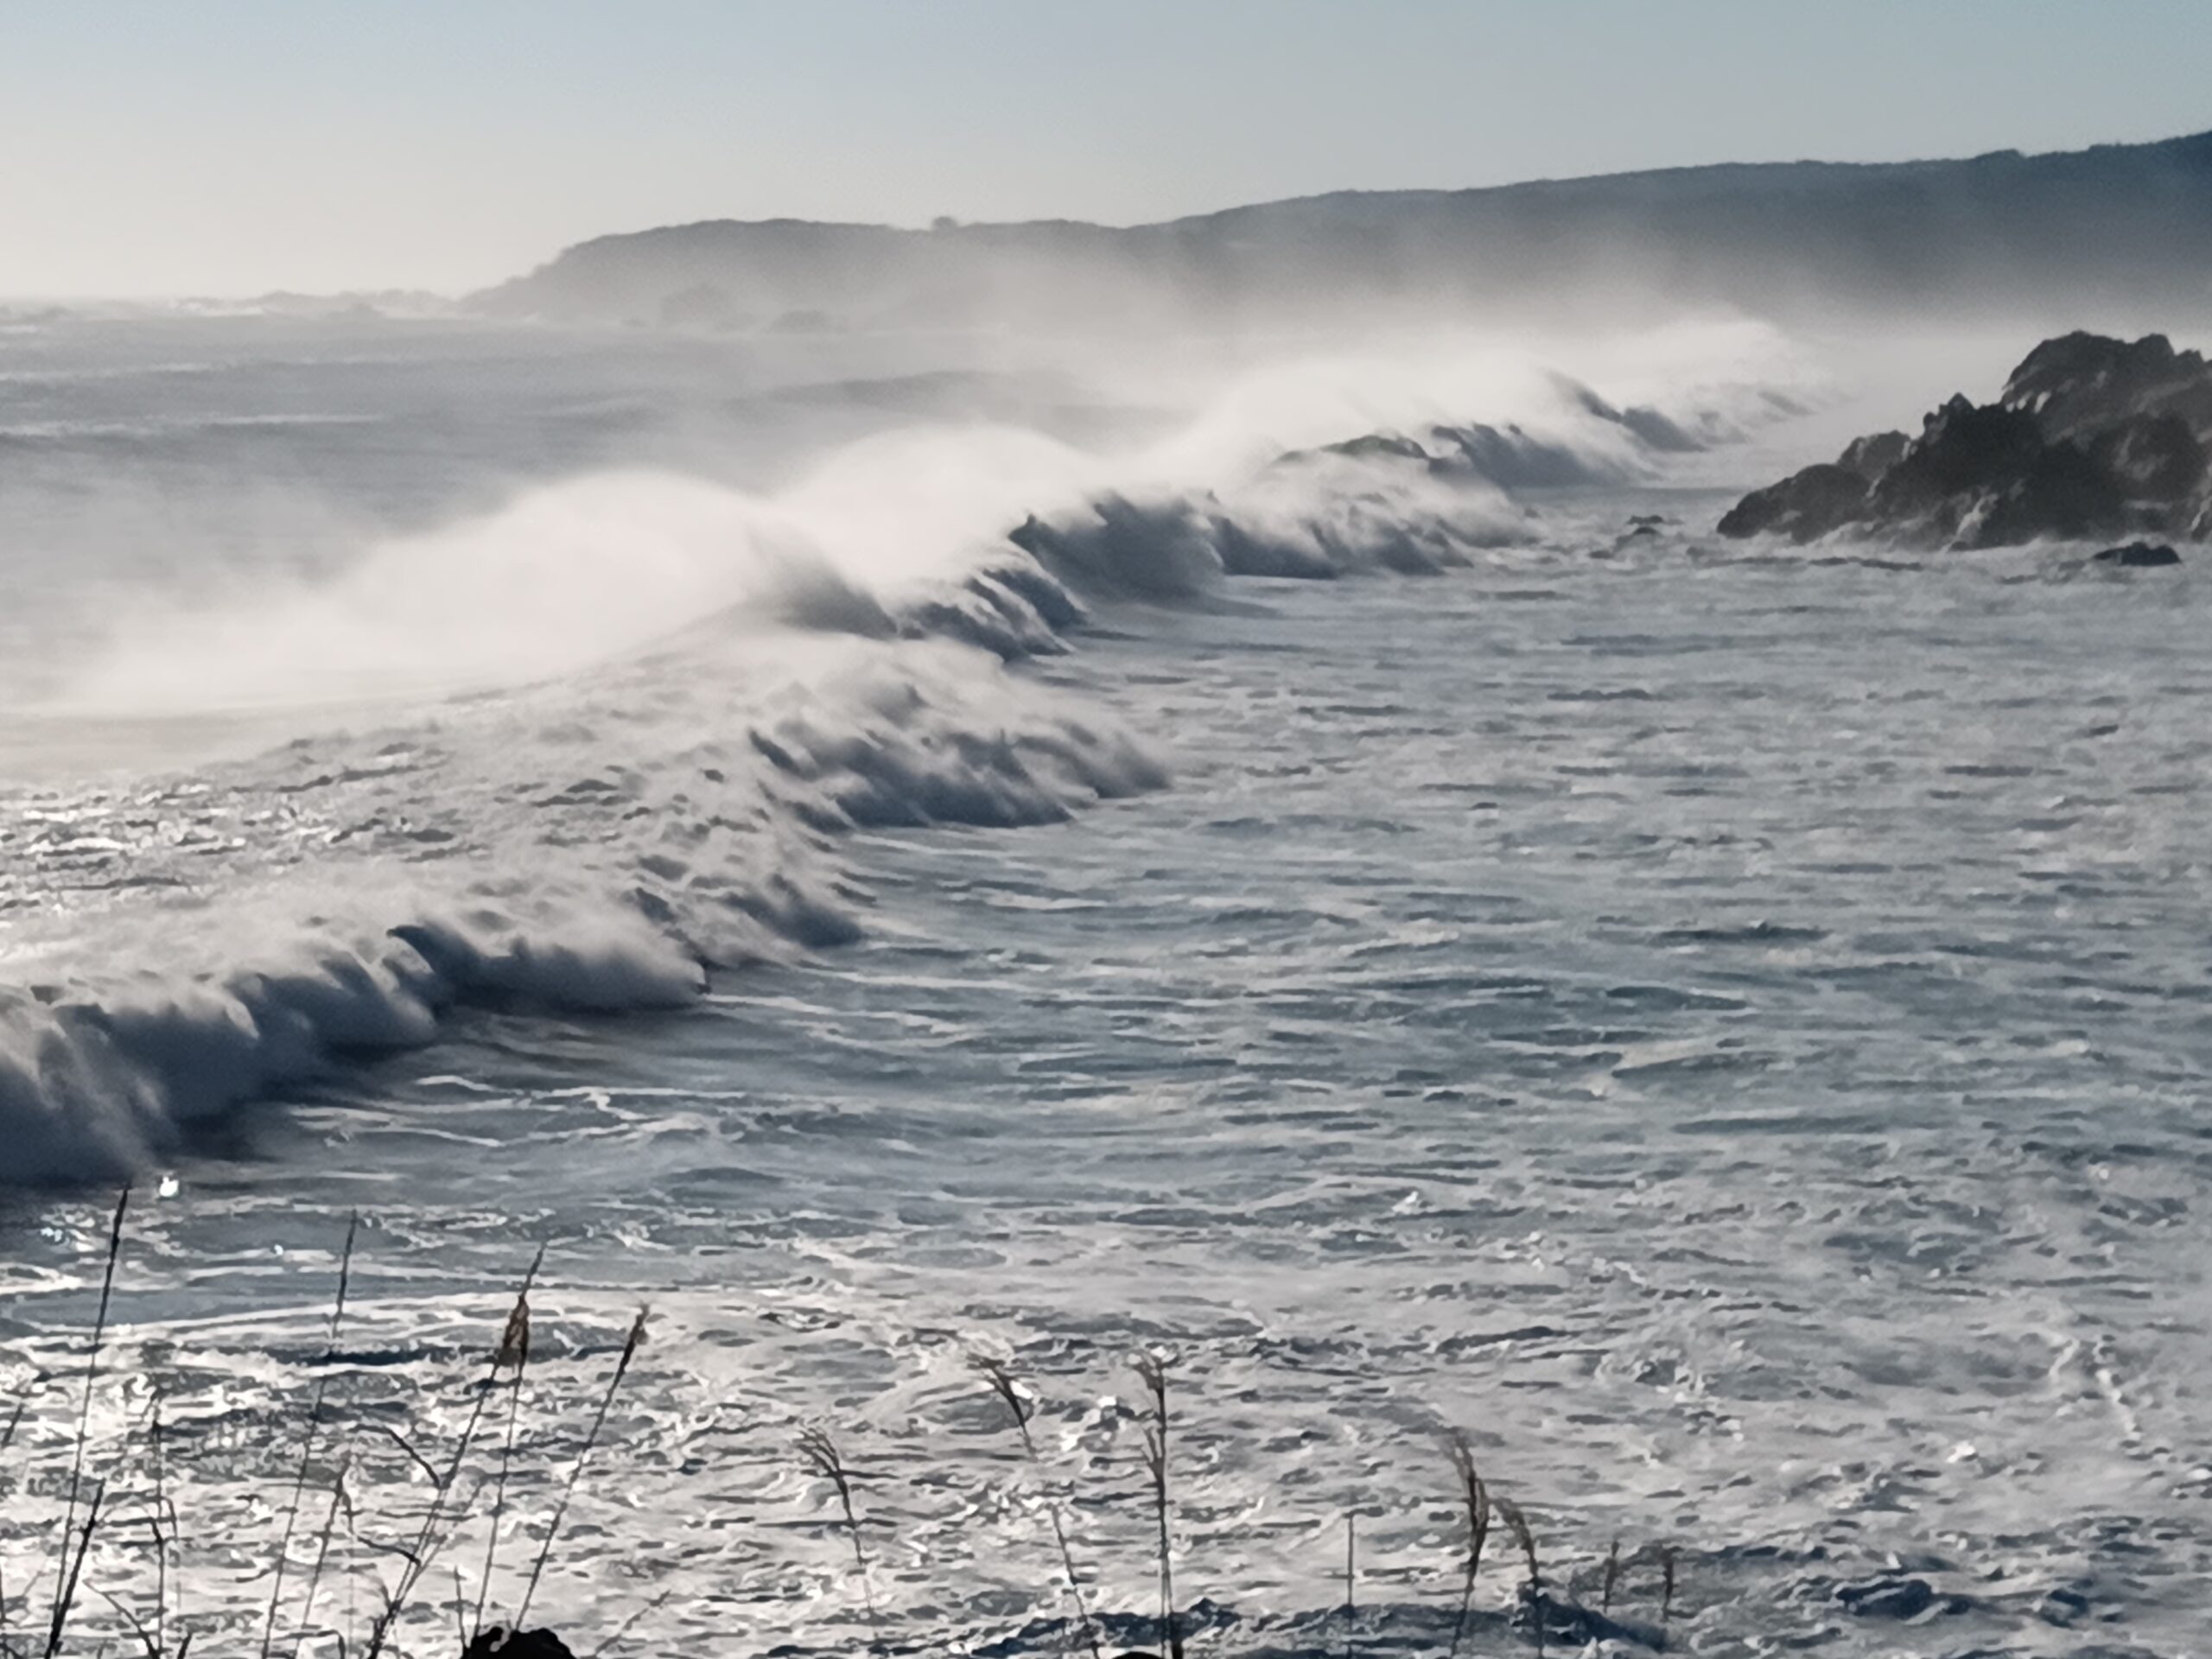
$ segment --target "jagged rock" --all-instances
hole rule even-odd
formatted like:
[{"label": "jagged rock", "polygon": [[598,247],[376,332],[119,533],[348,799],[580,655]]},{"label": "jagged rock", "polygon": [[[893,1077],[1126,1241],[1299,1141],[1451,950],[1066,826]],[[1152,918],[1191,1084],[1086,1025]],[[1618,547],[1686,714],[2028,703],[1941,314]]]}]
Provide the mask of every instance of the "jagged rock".
[{"label": "jagged rock", "polygon": [[1866,501],[1876,523],[1918,529],[1916,539],[1940,545],[1989,547],[2014,544],[2043,536],[2095,537],[2126,526],[2126,498],[2114,479],[2073,444],[2047,444],[2033,416],[1999,406],[1976,406],[1956,396],[1928,419],[1922,435],[1872,486]]},{"label": "jagged rock", "polygon": [[2133,499],[2167,503],[2186,502],[2203,486],[2207,475],[2208,451],[2183,419],[2171,413],[2138,415],[2097,431],[2088,439],[2088,454]]},{"label": "jagged rock", "polygon": [[1780,535],[1802,543],[1847,529],[1903,544],[1981,549],[2045,538],[2098,539],[2148,533],[2195,539],[2212,534],[2212,364],[2155,334],[2132,343],[2079,333],[2039,344],[2011,375],[1999,402],[1980,406],[1958,395],[1927,417],[1917,438],[1891,431],[1855,440],[1834,463],[1815,466],[1742,499],[1718,526],[1727,536]]},{"label": "jagged rock", "polygon": [[2181,562],[2179,554],[2171,546],[2138,541],[2106,549],[2093,556],[2094,562],[2128,568],[2158,568],[2178,565]]},{"label": "jagged rock", "polygon": [[1836,464],[1863,477],[1871,484],[1903,458],[1911,442],[1908,435],[1898,429],[1856,438],[1846,448]]},{"label": "jagged rock", "polygon": [[1809,542],[1864,518],[1871,480],[1859,472],[1839,463],[1812,466],[1775,485],[1749,493],[1719,522],[1720,534],[1739,538],[1765,532],[1783,535],[1798,543]]},{"label": "jagged rock", "polygon": [[2152,334],[2132,343],[2081,331],[2038,344],[2009,377],[1999,402],[2033,413],[2047,435],[2055,440],[2077,436],[2107,425],[2122,413],[2174,414],[2198,434],[2212,428],[2212,372],[2200,353],[2175,351],[2166,336]]}]

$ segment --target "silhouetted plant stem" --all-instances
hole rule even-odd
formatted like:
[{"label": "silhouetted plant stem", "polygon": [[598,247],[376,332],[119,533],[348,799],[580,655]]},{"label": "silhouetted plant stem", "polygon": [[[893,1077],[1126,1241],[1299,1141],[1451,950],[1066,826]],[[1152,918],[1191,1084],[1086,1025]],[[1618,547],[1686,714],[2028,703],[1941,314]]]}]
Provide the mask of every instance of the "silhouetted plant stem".
[{"label": "silhouetted plant stem", "polygon": [[[1029,1463],[1042,1478],[1042,1464],[1028,1426],[1033,1409],[1021,1395],[1018,1384],[1007,1366],[994,1359],[980,1357],[976,1361],[993,1390],[1005,1404],[1012,1416]],[[1100,1659],[1101,1648],[1097,1631],[1085,1605],[1066,1531],[1057,1503],[1046,1493],[1046,1513],[1060,1556],[1069,1595],[1093,1659]]]},{"label": "silhouetted plant stem", "polygon": [[[88,1436],[91,1407],[119,1255],[123,1230],[132,1191],[128,1185],[121,1189],[112,1217],[94,1327],[88,1352],[79,1407],[57,1572],[56,1592],[50,1626],[50,1642],[57,1646],[67,1616],[67,1600],[73,1599],[74,1586],[69,1558],[69,1539],[74,1528]],[[77,1561],[81,1565],[81,1548]]]},{"label": "silhouetted plant stem", "polygon": [[1352,1659],[1357,1624],[1355,1531],[1356,1522],[1355,1511],[1347,1510],[1345,1516],[1345,1650],[1346,1659]]},{"label": "silhouetted plant stem", "polygon": [[84,1563],[98,1526],[105,1491],[105,1484],[96,1482],[73,1555],[68,1555],[67,1537],[63,1542],[65,1566],[49,1626],[44,1659],[53,1659],[61,1649],[64,1635],[79,1584]]},{"label": "silhouetted plant stem", "polygon": [[1158,1554],[1161,1609],[1162,1645],[1168,1659],[1183,1659],[1182,1642],[1177,1627],[1173,1576],[1170,1522],[1170,1423],[1165,1364],[1159,1357],[1147,1352],[1139,1354],[1133,1365],[1152,1395],[1154,1421],[1146,1430],[1145,1455],[1154,1489],[1158,1531]]},{"label": "silhouetted plant stem", "polygon": [[[389,1638],[391,1630],[435,1556],[439,1522],[444,1518],[446,1501],[458,1477],[495,1386],[501,1355],[495,1350],[446,1471],[435,1479],[432,1500],[395,1586],[387,1595],[385,1605],[372,1624],[365,1650],[365,1659],[375,1659]],[[542,1265],[545,1249],[538,1248],[518,1294],[526,1297]]]},{"label": "silhouetted plant stem", "polygon": [[1465,1432],[1454,1430],[1446,1439],[1446,1447],[1467,1518],[1467,1554],[1459,1605],[1449,1650],[1449,1659],[1456,1659],[1471,1613],[1471,1601],[1484,1549],[1490,1531],[1492,1507],[1487,1488],[1477,1471],[1469,1440]]},{"label": "silhouetted plant stem", "polygon": [[1548,1624],[1537,1549],[1527,1518],[1518,1505],[1503,1498],[1496,1500],[1497,1513],[1503,1519],[1524,1552],[1529,1574],[1528,1594],[1535,1635],[1538,1659],[1541,1659],[1545,1649]]},{"label": "silhouetted plant stem", "polygon": [[506,1428],[500,1455],[486,1554],[475,1606],[462,1643],[465,1649],[482,1629],[484,1612],[495,1566],[510,1473],[518,1432],[519,1402],[530,1355],[531,1320],[527,1296],[518,1296],[505,1328],[495,1364],[512,1364],[514,1376],[509,1394]]},{"label": "silhouetted plant stem", "polygon": [[831,1482],[836,1492],[852,1545],[864,1603],[876,1647],[881,1646],[880,1624],[872,1593],[860,1522],[853,1502],[849,1468],[844,1465],[836,1443],[825,1431],[815,1427],[801,1432],[798,1443],[803,1457],[817,1475]]},{"label": "silhouetted plant stem", "polygon": [[350,1217],[342,1250],[323,1366],[312,1395],[307,1427],[279,1540],[261,1642],[262,1659],[270,1656],[289,1562],[289,1554],[317,1446],[332,1367],[335,1364],[349,1287],[351,1265],[359,1221],[358,1211]]},{"label": "silhouetted plant stem", "polygon": [[511,1628],[517,1630],[522,1630],[545,1566],[591,1454],[597,1443],[614,1398],[639,1348],[644,1344],[648,1312],[641,1308],[635,1317],[604,1395],[600,1401],[585,1440],[563,1488],[548,1530],[541,1543]]}]

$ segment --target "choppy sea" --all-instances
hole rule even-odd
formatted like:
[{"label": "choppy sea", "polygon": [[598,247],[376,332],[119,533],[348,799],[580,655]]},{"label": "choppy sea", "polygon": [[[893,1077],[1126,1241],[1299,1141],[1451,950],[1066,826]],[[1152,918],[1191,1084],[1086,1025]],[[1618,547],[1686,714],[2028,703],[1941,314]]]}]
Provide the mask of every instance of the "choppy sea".
[{"label": "choppy sea", "polygon": [[[258,1648],[289,1532],[276,1646],[353,1653],[435,1504],[458,1517],[402,1627],[409,1652],[450,1650],[456,1604],[513,1610],[639,1307],[652,1310],[531,1604],[576,1650],[1083,1652],[1052,1520],[1114,1649],[1157,1644],[1157,1539],[1138,1352],[1166,1363],[1175,1599],[1193,1652],[1443,1652],[1458,1621],[1466,1539],[1446,1435],[1528,1516],[1544,1593],[1501,1525],[1485,1554],[1461,1651],[1582,1647],[1716,1654],[2196,1654],[2212,1600],[2211,609],[2199,570],[2098,570],[2075,547],[1940,556],[1723,543],[1711,527],[1734,493],[1820,452],[1823,383],[1772,341],[1723,332],[1572,364],[1485,349],[1441,370],[1217,363],[1160,386],[973,342],[689,340],[427,323],[174,317],[18,321],[0,347],[0,1372],[17,1419],[0,1461],[6,1627],[45,1637],[59,1529],[104,1486],[75,1620],[85,1651],[158,1617],[207,1655]],[[539,1250],[529,1366],[481,1390],[513,1294]],[[834,1493],[793,1446],[819,1427],[851,1465],[865,1572]],[[1033,1461],[975,1362],[1006,1361],[1033,1394]],[[86,1376],[118,1190],[132,1184],[102,1346]],[[482,1408],[444,1501],[432,1479]]]}]

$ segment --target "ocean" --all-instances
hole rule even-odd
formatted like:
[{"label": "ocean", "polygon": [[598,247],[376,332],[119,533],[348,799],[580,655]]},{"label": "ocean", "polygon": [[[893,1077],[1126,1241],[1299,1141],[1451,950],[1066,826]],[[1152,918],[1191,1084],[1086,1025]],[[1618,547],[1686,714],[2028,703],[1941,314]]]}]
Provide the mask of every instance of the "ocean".
[{"label": "ocean", "polygon": [[[2212,1556],[2212,1138],[2209,1136],[2212,623],[2198,571],[2098,569],[2080,547],[1940,556],[1721,541],[1712,526],[1740,491],[1830,450],[1863,392],[1849,353],[1733,325],[1562,345],[1264,342],[1139,362],[1079,345],[944,338],[708,339],[430,321],[172,315],[18,321],[0,346],[0,1370],[20,1410],[0,1465],[7,1629],[45,1631],[58,1533],[105,1484],[75,1627],[122,1637],[156,1611],[203,1650],[358,1651],[411,1546],[441,1545],[395,1630],[435,1652],[477,1603],[511,1614],[557,1510],[530,1622],[645,1650],[1041,1653],[1160,1644],[1146,1353],[1164,1363],[1178,1634],[1219,1653],[1438,1652],[1456,1640],[1468,1542],[1448,1437],[1526,1517],[1543,1586],[1498,1522],[1457,1646],[1747,1654],[2183,1654],[2200,1651]],[[794,1446],[819,1427],[850,1465],[861,1562],[834,1491]],[[486,1369],[539,1252],[524,1370]],[[976,1360],[1007,1363],[1032,1395],[1033,1459]],[[86,1382],[118,1191],[130,1184],[109,1309]],[[645,1343],[607,1392],[639,1307]]]}]

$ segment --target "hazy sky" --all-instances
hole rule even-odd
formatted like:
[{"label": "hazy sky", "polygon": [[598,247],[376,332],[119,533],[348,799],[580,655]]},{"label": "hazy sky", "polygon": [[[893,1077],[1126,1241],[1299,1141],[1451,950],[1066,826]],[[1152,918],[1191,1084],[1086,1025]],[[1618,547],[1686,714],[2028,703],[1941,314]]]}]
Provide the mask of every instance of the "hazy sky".
[{"label": "hazy sky", "polygon": [[2143,139],[2212,128],[2212,0],[0,0],[0,295],[127,296],[407,286],[458,290],[499,280],[591,234],[704,218],[791,216],[895,220],[1066,216],[1129,222],[1339,188],[1449,187],[1722,160],[1894,158]]}]

